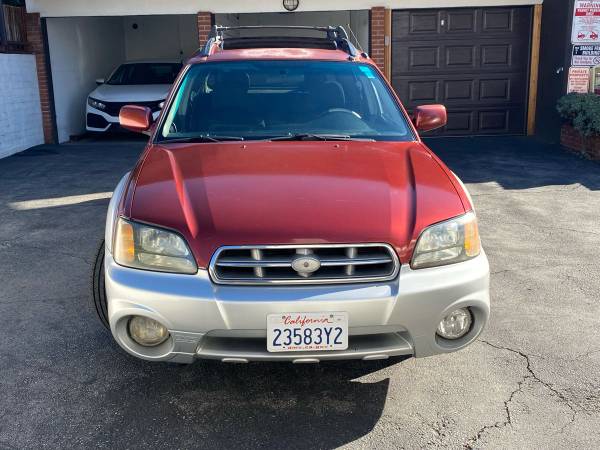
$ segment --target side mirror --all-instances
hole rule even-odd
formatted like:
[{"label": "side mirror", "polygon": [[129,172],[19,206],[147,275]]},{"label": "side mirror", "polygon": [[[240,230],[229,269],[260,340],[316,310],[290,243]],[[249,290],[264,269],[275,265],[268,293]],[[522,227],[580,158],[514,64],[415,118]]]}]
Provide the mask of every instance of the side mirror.
[{"label": "side mirror", "polygon": [[153,122],[151,109],[147,107],[134,105],[127,105],[120,108],[119,118],[119,122],[122,127],[130,131],[142,133],[147,132],[151,127]]},{"label": "side mirror", "polygon": [[424,105],[416,107],[413,118],[413,122],[418,132],[430,131],[445,126],[447,122],[447,112],[445,106],[437,104],[438,105]]},{"label": "side mirror", "polygon": [[105,83],[105,79],[103,78],[99,78],[95,80],[95,81],[97,85],[101,85]]}]

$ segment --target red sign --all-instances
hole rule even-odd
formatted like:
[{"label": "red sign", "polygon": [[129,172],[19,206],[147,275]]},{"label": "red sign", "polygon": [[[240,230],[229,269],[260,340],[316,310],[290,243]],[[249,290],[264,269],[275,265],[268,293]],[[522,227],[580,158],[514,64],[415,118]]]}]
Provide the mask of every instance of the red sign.
[{"label": "red sign", "polygon": [[600,1],[576,0],[575,3],[573,18],[572,38],[572,42],[576,44],[595,43],[600,41]]}]

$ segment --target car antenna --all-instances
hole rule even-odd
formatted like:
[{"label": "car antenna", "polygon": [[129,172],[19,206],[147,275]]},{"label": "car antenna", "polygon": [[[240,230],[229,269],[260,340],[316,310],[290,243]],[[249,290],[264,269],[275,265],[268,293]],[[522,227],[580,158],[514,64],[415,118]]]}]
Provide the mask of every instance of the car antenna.
[{"label": "car antenna", "polygon": [[364,53],[364,51],[361,45],[351,27],[349,23],[348,22],[347,26],[355,42],[361,53]]}]

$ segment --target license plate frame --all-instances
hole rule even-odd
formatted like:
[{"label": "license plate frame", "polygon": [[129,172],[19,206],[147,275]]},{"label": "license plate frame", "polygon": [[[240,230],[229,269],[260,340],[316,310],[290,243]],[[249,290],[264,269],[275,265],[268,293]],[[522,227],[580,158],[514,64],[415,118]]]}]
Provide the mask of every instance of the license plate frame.
[{"label": "license plate frame", "polygon": [[267,352],[322,352],[344,350],[348,349],[348,312],[311,312],[309,313],[280,313],[267,315]]}]

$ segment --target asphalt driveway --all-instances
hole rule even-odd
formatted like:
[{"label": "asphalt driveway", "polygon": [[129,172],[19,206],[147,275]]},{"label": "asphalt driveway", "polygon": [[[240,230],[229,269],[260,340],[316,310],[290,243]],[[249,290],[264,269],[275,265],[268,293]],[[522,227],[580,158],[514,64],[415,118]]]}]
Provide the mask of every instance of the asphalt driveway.
[{"label": "asphalt driveway", "polygon": [[478,209],[482,238],[492,266],[492,321],[480,340],[467,349],[454,354],[390,364],[360,364],[304,366],[277,364],[224,365],[210,362],[181,366],[141,362],[123,353],[97,321],[88,298],[91,266],[103,228],[108,196],[121,176],[134,162],[144,143],[137,141],[104,141],[40,147],[0,161],[0,448],[128,448],[153,446],[178,448],[253,447],[284,448],[473,448],[599,448],[600,440],[600,165],[526,138],[431,139],[430,144],[468,186]]}]

